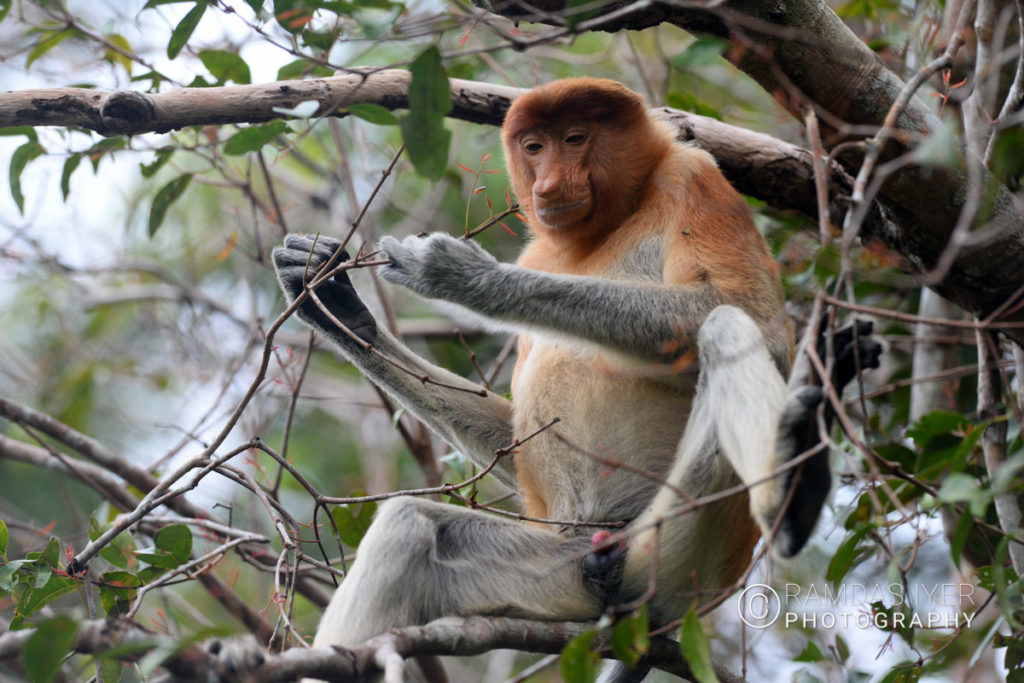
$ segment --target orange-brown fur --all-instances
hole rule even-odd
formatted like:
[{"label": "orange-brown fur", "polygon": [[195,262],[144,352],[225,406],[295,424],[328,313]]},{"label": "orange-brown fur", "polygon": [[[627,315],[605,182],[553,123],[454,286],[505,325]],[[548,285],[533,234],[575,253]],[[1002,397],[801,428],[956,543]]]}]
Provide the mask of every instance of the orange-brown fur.
[{"label": "orange-brown fur", "polygon": [[[742,197],[727,183],[709,154],[694,147],[676,144],[670,128],[649,116],[642,98],[614,82],[584,78],[558,82],[530,92],[515,102],[505,122],[504,139],[509,175],[531,229],[531,241],[518,260],[520,266],[555,273],[612,277],[626,255],[645,240],[662,240],[661,284],[701,287],[718,300],[744,309],[782,349],[790,349],[789,329],[782,314],[783,298],[774,263]],[[692,375],[669,382],[599,350],[574,348],[571,344],[539,344],[532,335],[522,334],[513,387],[516,404],[516,432],[520,437],[539,427],[545,415],[558,412],[563,436],[544,433],[521,448],[516,457],[519,489],[528,515],[544,518],[566,513],[552,498],[561,498],[565,483],[559,473],[583,477],[594,461],[583,450],[633,441],[639,454],[604,452],[597,455],[624,459],[663,475],[675,453],[672,445],[678,440],[689,409]],[[730,537],[713,583],[734,580],[745,566],[759,533],[748,513],[746,496],[738,496],[715,507],[735,524],[720,532]],[[595,207],[586,218],[570,226],[550,226],[536,213],[533,189],[542,173],[561,172],[562,195],[572,199],[591,194]],[[583,126],[590,137],[590,148],[576,158],[535,160],[520,144],[531,135],[551,136]],[[597,400],[628,405],[630,411],[657,411],[660,405],[667,411],[656,418],[674,423],[665,436],[650,443],[646,434],[614,434],[623,430],[637,430],[635,413],[616,423],[613,418],[594,420]],[[537,389],[537,377],[544,375],[543,389]]]}]

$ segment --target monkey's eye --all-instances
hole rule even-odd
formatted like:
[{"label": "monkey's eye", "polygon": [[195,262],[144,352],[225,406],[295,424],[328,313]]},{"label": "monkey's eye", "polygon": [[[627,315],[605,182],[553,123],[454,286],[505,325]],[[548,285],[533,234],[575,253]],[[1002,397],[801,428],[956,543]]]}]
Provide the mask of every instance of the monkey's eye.
[{"label": "monkey's eye", "polygon": [[543,144],[541,142],[534,140],[523,142],[523,147],[527,152],[532,154],[540,152],[543,148]]},{"label": "monkey's eye", "polygon": [[567,135],[564,140],[566,144],[573,145],[578,145],[582,143],[586,140],[586,133],[582,132],[575,132]]}]

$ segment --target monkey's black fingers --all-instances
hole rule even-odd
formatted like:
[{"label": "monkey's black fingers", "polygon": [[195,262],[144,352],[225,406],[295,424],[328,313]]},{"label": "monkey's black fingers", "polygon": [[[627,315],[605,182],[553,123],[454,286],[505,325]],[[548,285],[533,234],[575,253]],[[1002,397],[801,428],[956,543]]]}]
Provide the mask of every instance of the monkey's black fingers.
[{"label": "monkey's black fingers", "polygon": [[[331,258],[341,245],[336,239],[321,237],[315,240],[306,236],[291,235],[286,238],[285,247],[274,249],[273,260],[282,288],[290,301],[294,301],[302,292],[307,282],[312,279],[321,265]],[[373,316],[359,297],[347,273],[342,271],[316,288],[316,296],[329,312],[364,342],[373,344],[377,337],[377,327]],[[336,331],[342,334],[337,325],[323,312],[311,296],[300,307],[298,313],[302,319],[326,332]],[[349,255],[343,249],[339,263],[349,260]],[[332,338],[343,339],[331,333]]]},{"label": "monkey's black fingers", "polygon": [[854,378],[859,370],[875,368],[879,367],[881,354],[883,350],[882,344],[872,336],[873,326],[870,321],[862,320],[856,320],[857,334],[853,335],[853,325],[846,326],[837,332],[834,341],[835,364],[833,371],[833,383],[839,393]]}]

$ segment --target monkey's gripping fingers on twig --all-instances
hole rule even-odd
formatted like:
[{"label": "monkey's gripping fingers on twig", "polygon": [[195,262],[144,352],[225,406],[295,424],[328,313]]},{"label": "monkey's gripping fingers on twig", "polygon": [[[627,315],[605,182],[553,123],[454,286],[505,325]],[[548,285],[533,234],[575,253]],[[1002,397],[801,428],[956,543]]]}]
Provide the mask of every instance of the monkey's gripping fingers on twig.
[{"label": "monkey's gripping fingers on twig", "polygon": [[[273,250],[273,260],[280,284],[289,302],[294,301],[302,292],[306,285],[316,277],[321,266],[327,262],[341,246],[337,239],[321,236],[316,238],[295,234],[286,236],[284,246]],[[342,271],[316,288],[316,297],[330,313],[364,341],[373,344],[377,337],[377,327],[374,318],[356,292],[347,273]],[[301,305],[297,313],[302,320],[343,343],[346,335],[338,334],[337,325],[320,308],[311,295]],[[343,251],[339,263],[349,260],[349,255]]]},{"label": "monkey's gripping fingers on twig", "polygon": [[[857,374],[859,360],[859,369],[879,368],[879,358],[884,347],[872,336],[873,324],[870,320],[857,319],[851,323],[835,331],[832,342],[835,361],[832,376],[832,382],[836,389],[837,393],[841,393],[843,389]],[[827,348],[825,321],[823,321],[817,344],[818,355],[824,361]]]},{"label": "monkey's gripping fingers on twig", "polygon": [[400,241],[387,236],[379,243],[379,249],[391,262],[379,271],[383,278],[393,283],[401,285],[425,297],[443,299],[472,307],[472,298],[485,295],[490,275],[498,269],[499,263],[492,256],[475,242],[456,239],[444,233],[434,233],[425,237],[413,236]]}]

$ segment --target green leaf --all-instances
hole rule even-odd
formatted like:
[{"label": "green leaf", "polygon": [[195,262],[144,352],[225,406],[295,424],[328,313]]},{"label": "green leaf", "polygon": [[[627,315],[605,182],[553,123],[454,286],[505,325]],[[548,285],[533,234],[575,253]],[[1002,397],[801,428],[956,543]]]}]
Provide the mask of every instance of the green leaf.
[{"label": "green leaf", "polygon": [[892,669],[886,676],[881,679],[880,683],[916,683],[920,678],[922,672],[920,667],[916,664],[911,662],[903,662]]},{"label": "green leaf", "polygon": [[19,573],[20,568],[26,565],[31,566],[29,560],[14,560],[0,567],[0,590],[10,591],[13,589],[16,577]]},{"label": "green leaf", "polygon": [[205,0],[200,0],[186,15],[173,30],[167,46],[167,55],[169,59],[175,59],[187,43],[202,17],[206,9],[206,4]]},{"label": "green leaf", "polygon": [[[356,505],[337,505],[332,512],[332,516],[337,527],[340,539],[347,545],[353,548],[357,547],[368,529],[377,506],[375,502],[369,502]],[[362,495],[359,491],[353,496]]]},{"label": "green leaf", "polygon": [[148,164],[140,164],[140,170],[143,178],[148,179],[152,178],[169,160],[175,151],[175,147],[165,147],[156,151],[156,156],[154,160]]},{"label": "green leaf", "polygon": [[83,154],[88,157],[93,167],[94,172],[98,172],[100,162],[104,158],[111,157],[113,152],[127,148],[127,141],[125,137],[111,137],[102,139]]},{"label": "green leaf", "polygon": [[158,531],[154,539],[157,547],[173,556],[181,564],[187,563],[192,553],[193,539],[190,529],[181,523],[165,527]]},{"label": "green leaf", "polygon": [[827,659],[827,658],[818,646],[812,641],[809,640],[803,651],[795,657],[793,661],[809,663],[823,661]]},{"label": "green leaf", "polygon": [[615,623],[612,633],[612,650],[616,657],[632,668],[636,666],[642,656],[646,654],[650,645],[648,630],[647,606],[645,603],[635,615],[620,619]]},{"label": "green leaf", "polygon": [[74,579],[47,571],[48,572],[40,572],[40,576],[47,576],[44,584],[36,587],[24,597],[18,606],[19,613],[26,617],[33,614],[50,602],[61,596],[76,590],[77,584]]},{"label": "green leaf", "polygon": [[35,140],[30,140],[17,148],[11,158],[9,169],[9,182],[11,194],[18,208],[20,213],[24,213],[24,197],[21,185],[21,176],[24,169],[29,162],[45,153],[45,149]]},{"label": "green leaf", "polygon": [[0,22],[4,19],[10,10],[14,0],[0,0]]},{"label": "green leaf", "polygon": [[306,0],[274,0],[274,16],[280,26],[290,33],[297,34],[303,30],[310,22],[316,7]]},{"label": "green leaf", "polygon": [[151,239],[161,225],[165,217],[169,206],[183,194],[191,180],[193,174],[186,174],[176,178],[165,185],[157,192],[151,208],[148,225],[148,234]]},{"label": "green leaf", "polygon": [[277,74],[277,80],[288,80],[299,79],[308,75],[320,77],[332,76],[335,72],[324,65],[315,63],[307,59],[298,59],[281,67]]},{"label": "green leaf", "polygon": [[961,554],[973,527],[973,516],[966,512],[959,517],[956,528],[950,541],[950,550],[951,558],[954,567],[959,567]]},{"label": "green leaf", "polygon": [[589,683],[595,680],[600,666],[600,657],[592,649],[592,645],[597,635],[597,630],[588,630],[571,640],[562,650],[559,667],[563,683]]},{"label": "green leaf", "polygon": [[28,69],[33,63],[47,52],[75,33],[72,29],[64,29],[58,31],[56,30],[47,32],[45,37],[36,44],[29,53],[26,59],[25,68]]},{"label": "green leaf", "polygon": [[105,53],[103,59],[109,63],[114,64],[120,64],[125,70],[130,77],[134,65],[131,58],[127,55],[132,53],[131,45],[125,37],[119,34],[112,34],[107,36],[107,39],[111,45],[119,49],[108,49]]},{"label": "green leaf", "polygon": [[867,534],[871,526],[865,525],[847,536],[836,551],[829,563],[826,573],[826,579],[836,587],[853,565],[855,561],[865,550],[859,546],[860,542]]},{"label": "green leaf", "polygon": [[258,150],[289,130],[285,122],[278,120],[264,125],[252,126],[242,129],[235,133],[224,143],[223,152],[228,155],[239,155],[249,152]]},{"label": "green leaf", "polygon": [[311,47],[326,53],[328,52],[338,39],[341,33],[340,28],[328,31],[322,31],[302,30],[301,35],[302,41],[305,46]]},{"label": "green leaf", "polygon": [[729,46],[729,41],[716,37],[705,36],[698,38],[685,49],[671,60],[672,65],[681,70],[694,70],[704,68],[720,62],[723,53]]},{"label": "green leaf", "polygon": [[939,492],[939,497],[942,501],[951,503],[962,502],[969,502],[974,500],[983,494],[982,488],[973,476],[963,473],[952,473],[943,483]]},{"label": "green leaf", "polygon": [[699,683],[717,683],[718,679],[713,669],[709,644],[700,624],[699,617],[693,607],[685,615],[680,634],[680,644],[682,652],[689,665],[694,678]]},{"label": "green leaf", "polygon": [[57,616],[40,623],[26,642],[22,652],[22,661],[29,679],[34,683],[48,683],[55,678],[65,655],[71,650],[77,634],[78,626],[72,618],[65,616]]},{"label": "green leaf", "polygon": [[440,52],[432,45],[419,55],[410,67],[412,78],[409,90],[409,112],[399,123],[408,155],[418,173],[427,178],[436,180],[442,176],[447,166],[448,151],[451,143],[451,133],[444,128],[444,117],[451,109],[450,89],[447,76],[442,64]]},{"label": "green leaf", "polygon": [[59,541],[54,537],[50,537],[47,545],[42,552],[40,559],[50,568],[60,568],[61,556],[61,550]]},{"label": "green leaf", "polygon": [[38,136],[34,127],[30,126],[18,126],[14,127],[10,127],[0,128],[0,136],[12,136],[23,135],[27,136],[30,141],[38,142]]},{"label": "green leaf", "polygon": [[135,557],[140,560],[163,570],[171,569],[175,569],[181,564],[176,557],[169,553],[158,550],[152,547],[136,551]]},{"label": "green leaf", "polygon": [[104,573],[101,578],[100,591],[101,603],[106,617],[117,617],[128,613],[137,594],[137,588],[142,582],[139,576],[127,571],[116,570]]},{"label": "green leaf", "polygon": [[391,111],[382,106],[371,103],[357,103],[348,108],[349,113],[352,115],[376,125],[398,125],[398,119]]},{"label": "green leaf", "polygon": [[124,569],[130,568],[134,563],[136,547],[134,539],[126,532],[122,532],[115,537],[109,545],[100,550],[100,556],[115,566]]},{"label": "green leaf", "polygon": [[4,521],[0,518],[0,556],[6,563],[6,556],[9,540],[9,531]]},{"label": "green leaf", "polygon": [[82,159],[82,155],[74,154],[67,158],[63,166],[60,184],[63,200],[67,200],[70,190],[69,184],[72,173],[77,169]]},{"label": "green leaf", "polygon": [[249,84],[251,80],[251,73],[248,65],[240,56],[232,52],[221,50],[204,50],[199,53],[199,57],[203,64],[217,80],[219,84],[232,81],[238,84]]}]

